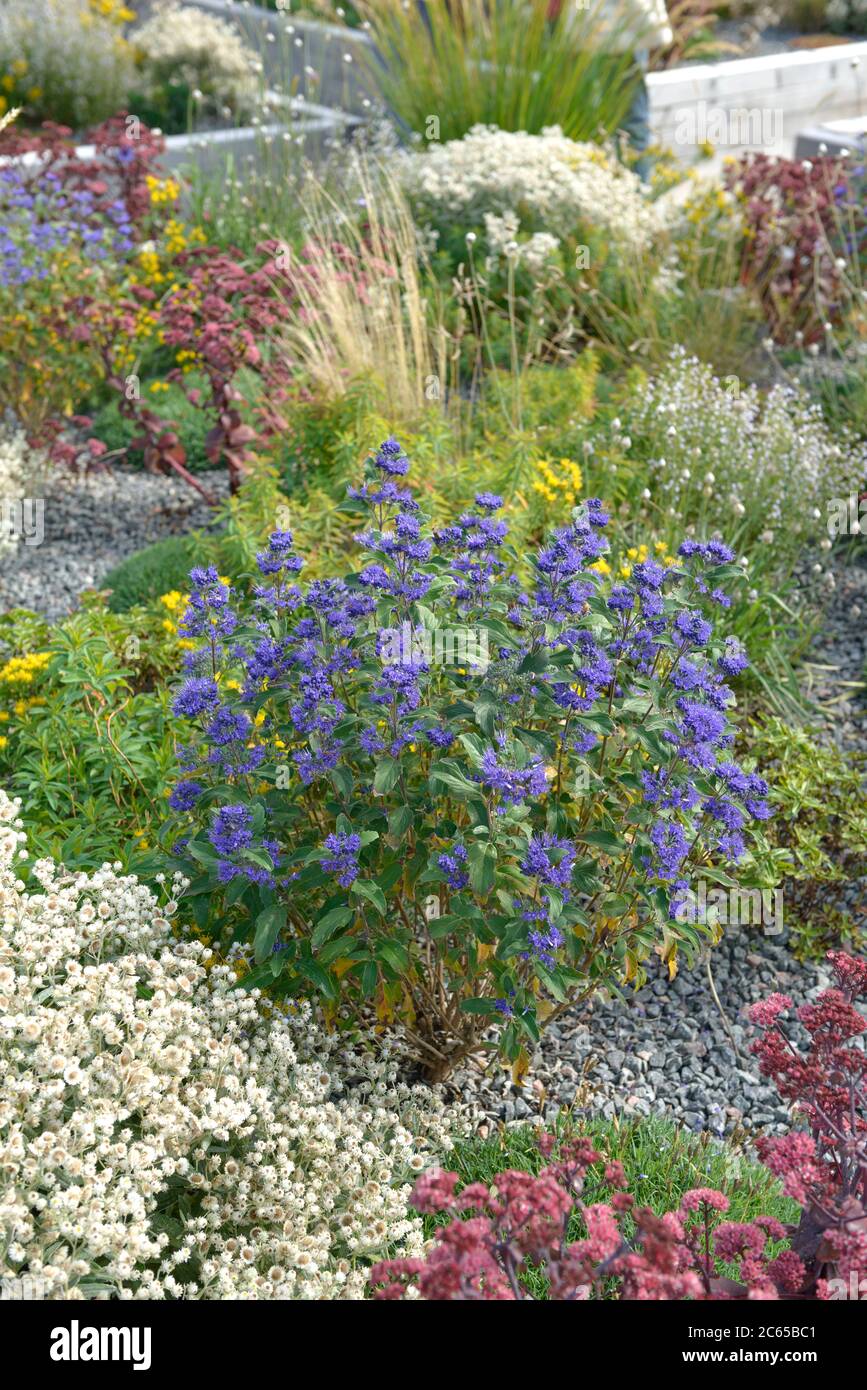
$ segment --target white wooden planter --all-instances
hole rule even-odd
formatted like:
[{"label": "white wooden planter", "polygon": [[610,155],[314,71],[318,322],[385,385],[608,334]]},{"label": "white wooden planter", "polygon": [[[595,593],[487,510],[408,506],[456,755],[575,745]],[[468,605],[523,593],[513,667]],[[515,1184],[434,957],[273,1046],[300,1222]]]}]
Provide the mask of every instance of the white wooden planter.
[{"label": "white wooden planter", "polygon": [[796,158],[809,158],[821,153],[840,154],[846,151],[853,153],[859,152],[863,155],[867,146],[867,115],[807,127],[798,133],[794,151]]},{"label": "white wooden planter", "polygon": [[260,169],[269,162],[269,150],[276,169],[280,167],[279,150],[291,144],[303,152],[306,157],[314,160],[324,155],[331,143],[341,138],[354,120],[340,113],[305,103],[303,115],[294,115],[289,124],[273,124],[165,137],[165,151],[160,160],[161,167],[171,171],[181,170],[194,164],[205,174],[220,174],[230,160],[236,176],[241,176],[252,160]]},{"label": "white wooden planter", "polygon": [[[184,0],[189,4],[230,22],[242,33],[250,48],[260,56],[268,86],[295,95],[303,96],[312,103],[359,115],[367,114],[376,92],[365,73],[363,58],[373,50],[366,33],[346,27],[295,17],[289,13],[269,10],[260,5],[229,0]],[[153,0],[139,0],[135,8],[142,19],[147,17]]]},{"label": "white wooden planter", "polygon": [[[844,118],[858,117],[862,111],[867,112],[867,41],[812,50],[677,68],[650,75],[648,80],[652,125],[656,139],[688,156],[701,139],[690,142],[688,135],[702,133],[716,148],[753,148],[791,154],[795,138],[802,128]],[[713,138],[717,131],[730,138]]]}]

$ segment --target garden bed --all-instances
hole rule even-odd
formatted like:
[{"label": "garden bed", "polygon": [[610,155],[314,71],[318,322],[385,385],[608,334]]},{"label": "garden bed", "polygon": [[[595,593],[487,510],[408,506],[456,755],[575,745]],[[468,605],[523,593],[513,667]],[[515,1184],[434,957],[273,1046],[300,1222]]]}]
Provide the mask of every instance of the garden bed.
[{"label": "garden bed", "polygon": [[[0,120],[0,1064],[0,1231],[10,1288],[40,1300],[125,1303],[211,1301],[565,1301],[677,1303],[699,1331],[711,1301],[734,1320],[773,1301],[835,1301],[866,1275],[867,872],[866,552],[861,532],[867,509],[867,175],[856,156],[776,157],[762,113],[778,114],[784,143],[806,107],[852,103],[860,45],[675,68],[650,78],[657,125],[679,154],[752,143],[733,123],[758,118],[758,148],[699,178],[653,146],[640,164],[614,141],[635,89],[628,55],[574,47],[543,0],[465,0],[460,13],[410,6],[381,15],[394,61],[380,76],[393,116],[354,141],[358,36],[244,6],[232,11],[268,48],[263,125],[250,115],[251,52],[209,18],[227,9],[209,0],[124,47],[114,0],[36,1],[73,32],[112,36],[96,57],[180,126],[183,103],[213,129],[164,141],[154,122],[118,110],[76,144],[65,130]],[[52,50],[24,26],[29,55],[0,78],[37,112]],[[62,69],[54,95],[74,114],[93,96]],[[673,125],[717,112],[722,133]]]}]

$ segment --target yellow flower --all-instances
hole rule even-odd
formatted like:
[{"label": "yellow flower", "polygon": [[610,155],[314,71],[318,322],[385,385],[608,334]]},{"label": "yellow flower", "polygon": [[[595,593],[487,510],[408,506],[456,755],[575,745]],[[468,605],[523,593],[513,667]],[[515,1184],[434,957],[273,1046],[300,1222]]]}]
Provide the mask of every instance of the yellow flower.
[{"label": "yellow flower", "polygon": [[178,182],[171,178],[160,179],[152,175],[146,175],[146,183],[149,191],[151,204],[157,206],[176,202],[180,192],[180,186]]},{"label": "yellow flower", "polygon": [[611,568],[607,561],[602,556],[592,564],[588,567],[603,576],[611,575]]},{"label": "yellow flower", "polygon": [[8,744],[8,738],[4,735],[0,735],[0,748],[5,748]]},{"label": "yellow flower", "polygon": [[11,657],[0,670],[0,683],[10,685],[24,685],[32,683],[34,676],[41,672],[47,665],[51,657],[49,652],[43,653],[31,653],[21,657]]}]

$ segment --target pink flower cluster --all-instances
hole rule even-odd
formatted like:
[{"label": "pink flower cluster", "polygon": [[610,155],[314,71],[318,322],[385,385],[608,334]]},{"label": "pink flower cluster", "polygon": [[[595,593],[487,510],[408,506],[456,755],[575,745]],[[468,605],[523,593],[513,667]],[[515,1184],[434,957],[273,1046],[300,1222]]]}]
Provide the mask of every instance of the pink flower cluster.
[{"label": "pink flower cluster", "polygon": [[793,1005],[789,997],[777,995],[753,1007],[749,1017],[764,1031],[753,1047],[762,1073],[773,1080],[783,1098],[794,1103],[797,1113],[805,1118],[809,1129],[759,1141],[758,1150],[765,1165],[782,1180],[785,1192],[801,1204],[804,1213],[792,1240],[792,1247],[809,1270],[808,1292],[827,1297],[831,1279],[858,1280],[867,1274],[867,1052],[863,1046],[867,1022],[856,1002],[867,998],[867,962],[832,951],[828,955],[837,987],[823,991],[814,1003],[802,1005],[795,1014],[810,1040],[806,1052],[795,1046],[779,1019]]},{"label": "pink flower cluster", "polygon": [[[768,1216],[748,1225],[714,1222],[730,1205],[723,1194],[708,1188],[685,1192],[678,1210],[658,1216],[650,1208],[637,1206],[625,1189],[625,1176],[620,1163],[609,1163],[604,1170],[605,1181],[613,1190],[609,1200],[588,1205],[581,1199],[588,1170],[603,1159],[588,1140],[580,1138],[562,1142],[556,1156],[538,1176],[514,1169],[498,1174],[491,1186],[476,1182],[457,1192],[457,1173],[433,1171],[418,1179],[412,1201],[421,1213],[452,1215],[452,1222],[437,1232],[435,1246],[425,1259],[386,1261],[375,1266],[370,1276],[376,1299],[399,1300],[412,1290],[426,1300],[526,1300],[532,1297],[520,1276],[527,1266],[544,1267],[550,1299],[584,1301],[613,1283],[626,1300],[716,1299],[737,1297],[776,1298],[782,1289],[799,1288],[805,1274],[800,1260],[790,1253],[770,1260],[766,1246],[785,1237],[784,1227]],[[737,1264],[744,1283],[717,1278],[716,1260]],[[538,1143],[545,1157],[553,1157],[557,1141],[544,1134]],[[580,1239],[570,1240],[570,1230],[577,1218],[584,1230]],[[624,1230],[626,1217],[632,1230],[628,1237]]]}]

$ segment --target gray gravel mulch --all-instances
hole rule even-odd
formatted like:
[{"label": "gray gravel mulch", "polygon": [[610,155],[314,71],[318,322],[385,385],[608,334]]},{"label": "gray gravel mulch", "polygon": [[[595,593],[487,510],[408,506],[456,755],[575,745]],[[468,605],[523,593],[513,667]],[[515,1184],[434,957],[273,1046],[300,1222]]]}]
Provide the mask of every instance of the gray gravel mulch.
[{"label": "gray gravel mulch", "polygon": [[[80,476],[55,470],[40,491],[44,501],[44,537],[40,545],[18,544],[17,549],[0,563],[0,612],[23,606],[40,612],[55,621],[76,608],[81,590],[99,585],[116,564],[153,542],[204,527],[213,520],[214,509],[197,492],[181,480],[119,465],[109,470]],[[228,472],[216,469],[204,475],[203,484],[218,500],[228,495]]]}]

